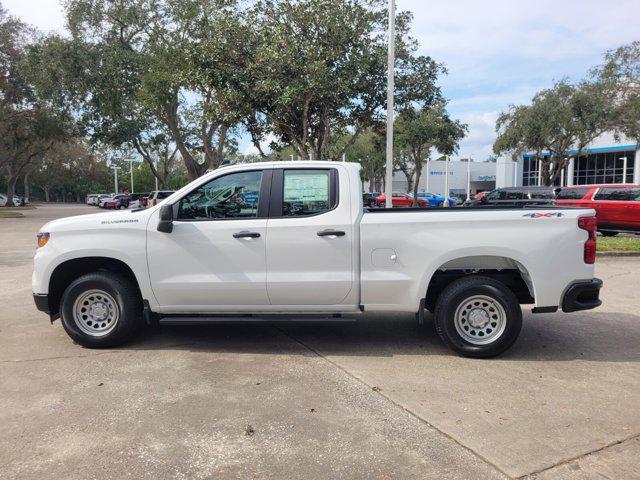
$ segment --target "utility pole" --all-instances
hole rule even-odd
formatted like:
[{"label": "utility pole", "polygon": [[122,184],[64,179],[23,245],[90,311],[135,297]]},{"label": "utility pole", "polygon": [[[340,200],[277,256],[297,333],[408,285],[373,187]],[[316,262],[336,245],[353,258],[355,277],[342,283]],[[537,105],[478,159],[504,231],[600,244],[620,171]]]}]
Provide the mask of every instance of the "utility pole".
[{"label": "utility pole", "polygon": [[130,167],[130,176],[131,188],[130,193],[133,194],[134,192],[133,172],[133,160],[131,159],[129,159]]},{"label": "utility pole", "polygon": [[114,171],[114,184],[115,190],[114,188],[114,193],[118,194],[118,178],[117,171],[121,168],[117,166],[111,166],[111,167]]},{"label": "utility pole", "polygon": [[[626,157],[622,157],[619,159],[623,160],[623,178],[622,183],[625,184],[627,183],[627,157],[625,156]],[[637,168],[639,167],[634,167]]]},{"label": "utility pole", "polygon": [[395,0],[388,0],[388,48],[387,83],[387,114],[386,137],[386,177],[385,192],[386,208],[392,208],[392,202],[393,160],[393,134],[394,112],[394,76],[395,54]]},{"label": "utility pole", "polygon": [[467,162],[467,196],[466,200],[469,202],[471,198],[470,193],[470,169],[471,157],[471,153],[468,157]]},{"label": "utility pole", "polygon": [[450,206],[449,197],[449,157],[445,155],[445,198],[443,202],[443,206],[445,207],[449,207]]},{"label": "utility pole", "polygon": [[426,163],[426,183],[425,190],[426,192],[430,192],[429,187],[430,166],[430,160],[431,159],[427,158]]}]

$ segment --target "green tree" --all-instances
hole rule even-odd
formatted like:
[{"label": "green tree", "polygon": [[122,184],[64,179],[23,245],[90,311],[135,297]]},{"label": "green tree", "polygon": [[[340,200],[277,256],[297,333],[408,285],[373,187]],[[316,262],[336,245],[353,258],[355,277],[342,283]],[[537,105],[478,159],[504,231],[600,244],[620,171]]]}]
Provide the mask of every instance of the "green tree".
[{"label": "green tree", "polygon": [[412,107],[404,109],[398,117],[395,123],[395,137],[397,145],[402,151],[406,159],[402,168],[412,188],[414,195],[414,205],[417,205],[418,198],[417,194],[423,166],[434,150],[443,155],[450,155],[457,151],[459,142],[466,134],[468,126],[458,121],[451,119],[446,109],[446,101],[439,101],[433,105],[420,108]]},{"label": "green tree", "polygon": [[[386,6],[377,0],[262,0],[249,11],[244,22],[253,27],[246,43],[245,61],[238,70],[241,75],[233,77],[233,88],[244,101],[245,109],[244,121],[257,149],[267,135],[276,137],[275,145],[291,145],[301,159],[341,159],[343,152],[351,147],[360,133],[381,119],[386,100]],[[443,68],[429,57],[415,55],[417,44],[407,35],[411,18],[407,12],[400,12],[397,21],[396,98],[399,104],[425,100],[440,95],[434,81]],[[217,77],[216,68],[209,68],[209,77]],[[346,135],[349,139],[337,149],[337,144]]]},{"label": "green tree", "polygon": [[610,91],[614,99],[614,108],[612,125],[618,138],[622,134],[640,144],[640,41],[636,41],[612,51],[606,52],[604,64],[594,70],[593,74],[597,81]]},{"label": "green tree", "polygon": [[[71,39],[52,35],[33,47],[31,68],[49,73],[37,84],[40,95],[57,100],[60,105],[72,105],[78,119],[94,142],[102,142],[118,147],[130,147],[138,152],[161,182],[167,182],[162,172],[155,171],[155,164],[166,159],[165,150],[177,149],[191,179],[196,178],[209,168],[216,168],[221,164],[228,149],[235,144],[228,138],[238,120],[228,106],[225,91],[215,90],[211,82],[203,83],[190,64],[197,46],[205,38],[214,38],[221,43],[225,42],[226,18],[235,14],[230,1],[186,0],[179,2],[167,0],[71,0],[65,4]],[[207,57],[207,61],[217,66],[220,58]],[[174,147],[166,146],[168,138]]]},{"label": "green tree", "polygon": [[346,160],[360,163],[362,168],[361,171],[361,179],[365,182],[369,182],[369,191],[379,191],[383,190],[385,170],[386,165],[385,160],[385,136],[381,133],[384,125],[377,125],[379,126],[366,128],[358,137],[346,153]]},{"label": "green tree", "polygon": [[496,128],[498,135],[493,147],[495,155],[510,153],[515,156],[532,151],[536,159],[541,162],[541,177],[544,185],[553,185],[572,157],[578,158],[593,140],[610,128],[614,104],[611,92],[600,83],[592,82],[584,82],[573,84],[563,80],[555,84],[552,88],[543,90],[534,96],[531,105],[523,106],[512,106],[498,117]]}]

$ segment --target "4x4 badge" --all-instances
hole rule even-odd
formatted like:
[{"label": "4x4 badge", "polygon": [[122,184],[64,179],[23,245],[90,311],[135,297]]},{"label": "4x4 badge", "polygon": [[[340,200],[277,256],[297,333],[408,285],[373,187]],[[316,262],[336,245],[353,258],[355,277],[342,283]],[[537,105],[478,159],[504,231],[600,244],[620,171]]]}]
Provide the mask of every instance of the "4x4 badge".
[{"label": "4x4 badge", "polygon": [[537,218],[561,217],[564,215],[560,212],[548,213],[541,213],[538,212],[534,213],[530,213],[523,215],[524,217]]}]

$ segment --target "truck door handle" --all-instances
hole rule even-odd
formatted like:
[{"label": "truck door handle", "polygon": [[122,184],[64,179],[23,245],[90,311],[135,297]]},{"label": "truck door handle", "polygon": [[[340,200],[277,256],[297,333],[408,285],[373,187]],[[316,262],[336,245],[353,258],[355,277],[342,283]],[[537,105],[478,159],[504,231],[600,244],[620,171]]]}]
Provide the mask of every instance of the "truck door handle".
[{"label": "truck door handle", "polygon": [[317,232],[317,235],[321,237],[326,236],[333,236],[340,237],[345,235],[344,231],[333,230],[327,229],[328,230],[324,230]]},{"label": "truck door handle", "polygon": [[258,238],[260,237],[260,233],[254,232],[245,231],[241,231],[241,232],[234,233],[233,236],[235,238]]}]

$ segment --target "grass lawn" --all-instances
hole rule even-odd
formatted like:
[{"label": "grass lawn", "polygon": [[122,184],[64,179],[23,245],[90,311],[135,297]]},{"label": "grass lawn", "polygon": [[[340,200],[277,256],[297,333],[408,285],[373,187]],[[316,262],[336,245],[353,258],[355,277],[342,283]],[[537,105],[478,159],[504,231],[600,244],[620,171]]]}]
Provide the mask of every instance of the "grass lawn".
[{"label": "grass lawn", "polygon": [[24,217],[24,215],[15,209],[11,208],[8,208],[0,207],[0,219],[3,218],[19,218]]},{"label": "grass lawn", "polygon": [[635,252],[640,252],[640,236],[632,237],[605,237],[599,236],[597,239],[597,251],[600,252],[616,251]]}]

